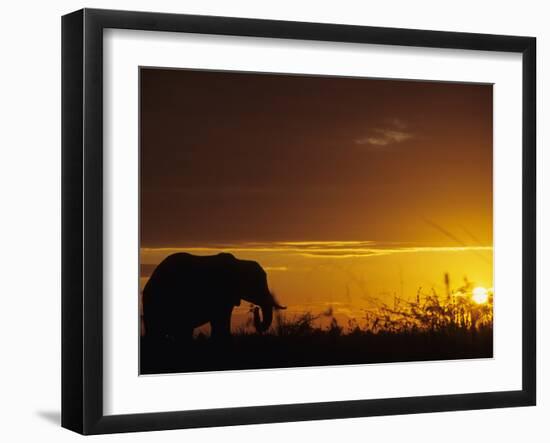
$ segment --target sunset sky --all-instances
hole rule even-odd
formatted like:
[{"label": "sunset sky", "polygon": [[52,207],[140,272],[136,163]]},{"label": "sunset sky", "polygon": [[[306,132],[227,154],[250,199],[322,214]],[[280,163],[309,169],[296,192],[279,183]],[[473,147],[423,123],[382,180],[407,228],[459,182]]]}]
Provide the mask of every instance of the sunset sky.
[{"label": "sunset sky", "polygon": [[201,71],[141,69],[141,286],[164,256],[179,250],[200,254],[214,254],[223,250],[232,252],[238,257],[257,260],[268,273],[269,284],[290,311],[320,311],[331,305],[342,318],[360,317],[368,306],[397,297],[412,298],[420,286],[426,291],[443,289],[443,273],[449,272],[453,288],[461,286],[464,276],[478,285],[492,288],[492,85]]}]

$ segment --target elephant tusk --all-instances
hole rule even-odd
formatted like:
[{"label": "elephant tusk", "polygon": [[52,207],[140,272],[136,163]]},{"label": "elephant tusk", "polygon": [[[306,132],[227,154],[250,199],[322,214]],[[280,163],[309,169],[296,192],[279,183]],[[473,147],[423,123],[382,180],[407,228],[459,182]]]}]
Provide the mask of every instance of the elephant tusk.
[{"label": "elephant tusk", "polygon": [[270,292],[271,297],[272,301],[273,308],[278,310],[282,310],[286,309],[286,306],[280,305],[277,301],[275,294],[272,292]]}]

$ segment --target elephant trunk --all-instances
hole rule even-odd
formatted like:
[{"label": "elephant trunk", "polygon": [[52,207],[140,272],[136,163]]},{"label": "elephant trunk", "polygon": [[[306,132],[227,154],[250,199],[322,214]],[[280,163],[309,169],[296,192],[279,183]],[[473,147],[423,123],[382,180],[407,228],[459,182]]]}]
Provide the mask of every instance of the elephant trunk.
[{"label": "elephant trunk", "polygon": [[260,308],[256,307],[254,310],[254,324],[257,331],[261,333],[267,331],[271,325],[273,317],[273,305],[265,305],[261,306],[262,316],[261,320],[259,315]]}]

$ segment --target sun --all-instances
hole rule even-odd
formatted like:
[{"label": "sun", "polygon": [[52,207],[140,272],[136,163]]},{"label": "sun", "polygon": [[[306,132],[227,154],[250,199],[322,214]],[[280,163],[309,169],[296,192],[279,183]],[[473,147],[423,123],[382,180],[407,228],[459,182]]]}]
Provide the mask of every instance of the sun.
[{"label": "sun", "polygon": [[473,289],[472,293],[472,297],[475,302],[479,304],[482,304],[487,302],[488,300],[489,294],[486,288],[482,287],[477,287]]}]

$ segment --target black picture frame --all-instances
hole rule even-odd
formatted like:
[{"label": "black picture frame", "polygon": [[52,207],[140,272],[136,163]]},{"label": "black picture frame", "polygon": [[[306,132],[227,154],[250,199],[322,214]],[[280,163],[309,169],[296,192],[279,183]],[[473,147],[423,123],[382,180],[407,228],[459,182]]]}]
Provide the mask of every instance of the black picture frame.
[{"label": "black picture frame", "polygon": [[[82,434],[95,434],[310,420],[524,406],[536,405],[536,106],[536,38],[526,37],[386,28],[158,13],[83,9],[64,16],[62,20],[62,426]],[[313,403],[117,415],[103,415],[102,275],[103,257],[103,150],[102,146],[103,130],[103,30],[108,28],[293,39],[508,52],[522,54],[523,77],[522,82],[523,223],[522,292],[522,390],[493,392]]]}]

